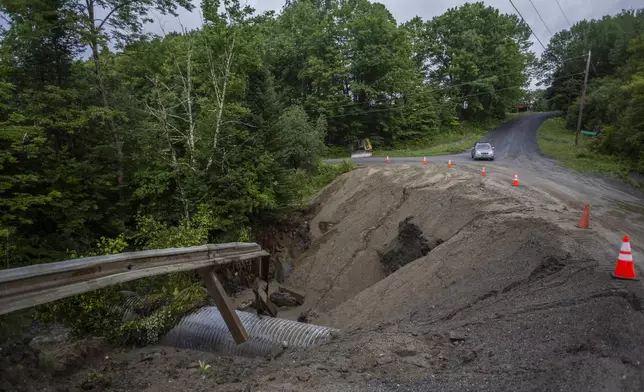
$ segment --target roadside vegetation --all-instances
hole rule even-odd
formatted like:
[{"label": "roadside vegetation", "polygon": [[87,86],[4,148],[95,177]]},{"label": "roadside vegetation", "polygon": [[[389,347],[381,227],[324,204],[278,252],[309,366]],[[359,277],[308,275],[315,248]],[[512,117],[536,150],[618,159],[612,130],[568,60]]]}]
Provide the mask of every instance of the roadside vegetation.
[{"label": "roadside vegetation", "polygon": [[544,94],[552,110],[561,110],[565,112],[565,121],[557,120],[550,121],[540,133],[554,137],[565,135],[564,125],[570,135],[576,127],[579,111],[579,95],[582,89],[584,72],[588,51],[591,50],[591,65],[586,99],[583,111],[582,129],[600,131],[600,135],[592,140],[583,140],[579,146],[566,146],[563,142],[559,147],[545,140],[545,149],[564,157],[564,164],[583,170],[609,172],[624,178],[628,170],[644,174],[644,9],[625,11],[617,15],[589,21],[580,21],[567,30],[560,31],[553,36],[540,62],[543,67],[552,71],[545,74],[543,81],[548,87]]},{"label": "roadside vegetation", "polygon": [[488,132],[506,120],[492,119],[491,120],[465,124],[456,126],[447,131],[430,138],[416,141],[398,144],[395,148],[390,149],[386,148],[373,151],[375,156],[433,156],[451,154],[462,152],[469,149]]},{"label": "roadside vegetation", "polygon": [[[393,157],[400,156],[435,156],[459,153],[467,151],[478,141],[482,140],[485,134],[505,122],[511,121],[517,118],[534,114],[538,112],[527,111],[529,112],[511,113],[506,113],[503,119],[494,118],[486,121],[478,121],[460,124],[449,128],[435,136],[425,139],[399,143],[392,148],[386,147],[374,151],[374,156],[378,156],[382,157],[387,156]],[[336,150],[332,151],[339,157],[344,157],[348,156],[348,150]]]},{"label": "roadside vegetation", "polygon": [[633,163],[626,159],[604,154],[597,151],[596,145],[599,141],[598,137],[580,135],[579,144],[575,146],[575,131],[567,129],[564,117],[549,118],[542,124],[537,133],[537,141],[540,149],[547,157],[557,159],[562,165],[582,173],[589,173],[608,174],[623,179],[628,179],[628,173],[633,170]]}]

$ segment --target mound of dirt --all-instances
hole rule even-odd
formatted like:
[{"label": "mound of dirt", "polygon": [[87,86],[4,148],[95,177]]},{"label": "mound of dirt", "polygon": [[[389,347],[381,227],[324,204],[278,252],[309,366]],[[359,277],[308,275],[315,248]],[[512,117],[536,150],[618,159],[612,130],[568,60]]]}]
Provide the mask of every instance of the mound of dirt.
[{"label": "mound of dirt", "polygon": [[[266,391],[552,391],[644,390],[644,286],[639,282],[611,280],[609,273],[615,260],[614,250],[607,251],[594,233],[573,228],[578,214],[557,198],[524,186],[518,188],[477,174],[477,168],[393,165],[356,170],[339,178],[315,198],[303,237],[311,238],[309,247],[292,256],[293,272],[286,279],[289,286],[306,293],[305,303],[288,311],[305,321],[342,328],[345,333],[326,345],[303,351],[286,350],[276,358],[225,358],[213,354],[161,348],[114,352],[90,366],[97,382],[88,384],[88,369],[48,382],[60,390],[79,390],[89,385],[98,390],[173,391],[177,390]],[[32,384],[30,391],[48,390],[41,384]]]},{"label": "mound of dirt", "polygon": [[[612,281],[608,274],[615,256],[605,252],[591,232],[571,229],[578,216],[554,199],[524,187],[518,188],[459,170],[399,166],[363,169],[346,176],[340,189],[332,189],[334,195],[324,194],[325,202],[311,223],[314,238],[311,251],[300,257],[291,285],[309,288],[309,296],[318,299],[309,306],[322,316],[312,321],[353,331],[377,331],[385,341],[399,334],[417,336],[414,349],[389,349],[375,338],[372,345],[386,357],[388,378],[407,381],[410,390],[463,390],[474,385],[477,390],[535,390],[554,390],[590,390],[619,385],[619,390],[637,390],[644,385],[644,337],[634,331],[644,326],[641,304],[644,294],[640,283]],[[389,359],[393,368],[411,360],[416,365],[402,367],[406,373],[388,368]],[[500,384],[490,384],[489,374],[502,374]],[[317,232],[318,222],[334,222],[333,226]],[[381,262],[393,273],[384,275]],[[398,355],[405,350],[416,355]]]}]

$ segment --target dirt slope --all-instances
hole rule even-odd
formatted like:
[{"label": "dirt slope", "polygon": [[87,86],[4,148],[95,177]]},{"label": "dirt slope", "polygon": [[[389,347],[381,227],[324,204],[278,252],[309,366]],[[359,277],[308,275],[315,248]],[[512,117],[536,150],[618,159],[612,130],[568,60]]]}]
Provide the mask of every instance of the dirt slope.
[{"label": "dirt slope", "polygon": [[[386,166],[359,170],[347,176],[319,196],[322,207],[312,223],[315,228],[322,222],[334,222],[333,229],[325,233],[314,231],[314,248],[302,257],[290,284],[309,288],[310,305],[321,316],[316,322],[352,330],[390,329],[414,336],[432,336],[442,345],[451,331],[468,338],[458,347],[455,368],[460,370],[457,379],[471,379],[475,385],[484,385],[489,375],[498,373],[530,390],[535,384],[547,389],[561,385],[572,391],[576,382],[599,389],[636,390],[644,386],[644,337],[636,331],[644,325],[641,283],[613,281],[609,276],[616,254],[607,252],[598,242],[594,232],[573,228],[579,214],[563,202],[528,187],[512,188],[509,183],[473,175],[466,171],[436,167]],[[411,218],[429,243],[440,243],[432,251],[385,278],[379,255],[397,236],[400,222]],[[448,374],[436,380],[436,375],[425,386],[453,388],[465,386]],[[460,374],[469,367],[469,375]]]},{"label": "dirt slope", "polygon": [[[74,374],[22,385],[14,390],[39,391],[95,389],[117,391],[301,391],[644,391],[644,289],[641,282],[614,281],[609,277],[618,249],[608,251],[595,232],[573,228],[579,213],[559,198],[528,186],[514,187],[493,177],[482,178],[470,168],[429,166],[385,166],[360,169],[344,175],[315,198],[316,212],[311,222],[312,247],[300,256],[287,284],[305,290],[308,298],[302,309],[318,315],[313,322],[340,327],[347,332],[329,344],[306,351],[286,351],[274,359],[224,358],[211,354],[159,347],[101,354],[86,360],[86,367]],[[198,359],[213,366],[207,373],[199,373]]]}]

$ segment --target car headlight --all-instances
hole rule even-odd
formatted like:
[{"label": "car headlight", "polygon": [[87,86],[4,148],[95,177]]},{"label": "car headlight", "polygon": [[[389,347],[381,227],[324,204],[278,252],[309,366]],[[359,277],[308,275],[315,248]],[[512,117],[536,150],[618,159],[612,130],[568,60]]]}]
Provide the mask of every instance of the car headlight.
[{"label": "car headlight", "polygon": [[481,152],[479,151],[475,151],[475,155],[480,156],[481,154]]}]

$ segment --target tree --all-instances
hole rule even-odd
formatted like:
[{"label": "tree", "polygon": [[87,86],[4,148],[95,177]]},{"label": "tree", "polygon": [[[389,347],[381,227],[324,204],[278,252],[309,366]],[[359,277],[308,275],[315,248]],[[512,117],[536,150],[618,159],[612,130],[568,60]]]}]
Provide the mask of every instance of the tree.
[{"label": "tree", "polygon": [[[114,113],[110,105],[109,92],[105,83],[101,62],[101,48],[108,48],[113,39],[117,45],[122,45],[132,39],[140,36],[144,22],[150,20],[147,16],[150,10],[154,9],[164,15],[169,13],[176,16],[176,11],[179,6],[190,10],[194,7],[189,0],[76,0],[73,10],[79,17],[78,26],[81,36],[91,49],[96,83],[100,96],[100,103],[104,110],[103,117],[112,135],[117,161],[117,179],[122,202],[124,198],[125,179],[124,174],[124,166],[125,158],[123,148],[123,137],[115,122],[116,113]],[[107,14],[101,18],[96,15],[99,9]]]},{"label": "tree", "polygon": [[434,65],[427,75],[432,85],[445,90],[445,94],[457,102],[468,101],[468,109],[463,111],[462,117],[481,118],[492,115],[502,117],[521,95],[521,90],[527,81],[526,68],[532,60],[533,56],[528,50],[530,43],[529,38],[530,32],[526,25],[520,22],[517,16],[500,14],[498,10],[491,7],[485,7],[483,3],[474,3],[451,9],[444,14],[433,19],[426,26],[429,45],[428,60]]},{"label": "tree", "polygon": [[326,129],[325,121],[322,116],[315,125],[311,124],[305,111],[299,106],[293,106],[285,110],[275,125],[276,129],[276,143],[278,159],[287,162],[289,166],[295,168],[310,169],[315,167],[320,154],[323,150],[323,140]]},{"label": "tree", "polygon": [[0,120],[4,131],[0,138],[0,228],[13,251],[7,257],[13,264],[60,258],[66,248],[81,248],[93,242],[96,236],[122,229],[109,218],[114,212],[109,196],[111,190],[102,183],[104,169],[109,169],[109,165],[93,163],[102,156],[98,150],[103,141],[90,128],[92,114],[83,108],[88,89],[82,69],[73,59],[82,46],[74,28],[74,19],[69,17],[71,2],[50,0],[25,3],[2,1],[1,6],[10,23],[2,35],[2,92],[5,104],[1,109]]},{"label": "tree", "polygon": [[539,63],[541,84],[548,86],[546,98],[550,100],[552,109],[565,110],[580,96],[588,50],[592,53],[591,62],[590,83],[595,78],[612,75],[627,62],[629,57],[628,50],[629,41],[644,31],[644,10],[628,10],[614,16],[605,16],[599,20],[583,20],[577,23],[567,30],[563,30],[555,34],[551,39]]}]

